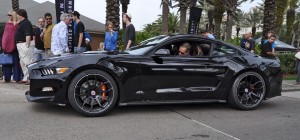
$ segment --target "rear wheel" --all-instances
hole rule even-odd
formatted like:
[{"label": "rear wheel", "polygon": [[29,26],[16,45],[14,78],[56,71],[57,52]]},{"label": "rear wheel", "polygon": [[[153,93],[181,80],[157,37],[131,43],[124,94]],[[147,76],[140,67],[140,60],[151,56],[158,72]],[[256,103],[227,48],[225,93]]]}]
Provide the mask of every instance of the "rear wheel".
[{"label": "rear wheel", "polygon": [[113,78],[108,74],[107,73],[100,70],[88,70],[81,72],[77,75],[76,75],[72,81],[69,86],[68,94],[68,98],[71,105],[76,111],[85,116],[101,116],[110,111],[115,105],[117,101],[118,95],[118,90],[115,82]]},{"label": "rear wheel", "polygon": [[265,95],[266,91],[266,85],[264,80],[262,76],[259,74],[255,72],[245,72],[237,77],[234,82],[228,97],[227,101],[229,105],[235,108],[245,110],[250,110],[256,108],[261,102]]}]

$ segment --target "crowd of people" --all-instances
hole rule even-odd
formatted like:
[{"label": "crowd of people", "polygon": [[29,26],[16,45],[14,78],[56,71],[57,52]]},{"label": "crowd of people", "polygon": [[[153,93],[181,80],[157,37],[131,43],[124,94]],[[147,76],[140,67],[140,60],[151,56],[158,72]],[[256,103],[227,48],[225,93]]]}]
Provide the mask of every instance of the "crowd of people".
[{"label": "crowd of people", "polygon": [[[45,13],[43,17],[38,17],[38,27],[33,29],[32,25],[28,18],[27,12],[23,9],[20,9],[16,11],[9,11],[7,15],[9,20],[6,22],[2,39],[1,50],[4,54],[10,54],[12,57],[12,64],[2,65],[3,77],[1,77],[2,81],[7,83],[12,82],[30,84],[28,70],[26,66],[36,61],[53,56],[62,55],[72,51],[68,43],[68,26],[72,20],[75,22],[74,35],[74,52],[79,53],[87,51],[91,51],[91,39],[85,31],[85,25],[80,19],[80,13],[77,11],[73,11],[72,14],[62,13],[60,17],[60,22],[56,24],[53,23],[53,19],[51,13]],[[114,24],[107,20],[104,42],[101,42],[98,50],[115,51],[118,49],[117,45],[118,33],[112,29],[114,29]],[[128,13],[124,13],[122,19],[126,26],[124,40],[124,46],[126,50],[135,45],[135,26],[131,23],[132,15]],[[275,49],[276,45],[275,43],[276,37],[273,32],[268,32],[268,39],[263,41],[262,46],[261,56],[269,58],[275,58]],[[255,54],[255,41],[253,40],[251,32],[246,32],[240,42],[240,47],[241,47]],[[184,44],[180,49],[181,55],[186,55],[191,48],[189,44]],[[300,61],[298,58],[297,61],[296,70],[298,74],[298,77],[295,84],[300,84]],[[207,30],[201,30],[201,34],[206,37],[213,39],[216,38]],[[202,54],[201,47],[197,47],[198,55]]]},{"label": "crowd of people", "polygon": [[[74,51],[74,53],[79,53],[87,51],[91,51],[91,39],[85,30],[85,25],[80,19],[80,13],[77,11],[73,11],[72,14],[64,13],[60,14],[60,22],[56,24],[53,23],[53,19],[51,13],[45,13],[43,17],[38,17],[38,27],[34,28],[32,24],[28,19],[27,11],[23,9],[20,9],[16,11],[9,11],[7,15],[8,16],[8,20],[5,26],[1,44],[1,50],[4,54],[8,54],[12,56],[12,64],[3,64],[1,70],[4,77],[0,76],[3,82],[7,83],[11,82],[23,84],[30,84],[27,66],[32,63],[49,57],[63,55]],[[107,51],[113,51],[117,50],[117,43],[118,33],[113,30],[114,24],[108,21],[106,25],[107,31],[105,34],[104,43],[100,43],[101,49]],[[124,44],[127,50],[134,45],[135,39],[135,28],[131,22],[132,16],[128,13],[123,14],[123,22],[126,24]],[[68,26],[73,19],[75,24],[74,33],[74,50],[69,47],[68,40],[69,39]]]}]

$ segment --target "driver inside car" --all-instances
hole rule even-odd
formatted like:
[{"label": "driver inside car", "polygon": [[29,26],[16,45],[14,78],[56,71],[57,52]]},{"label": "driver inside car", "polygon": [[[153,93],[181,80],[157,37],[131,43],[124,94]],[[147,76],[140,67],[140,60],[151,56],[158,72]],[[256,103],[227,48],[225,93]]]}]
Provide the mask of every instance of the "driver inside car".
[{"label": "driver inside car", "polygon": [[189,54],[191,49],[191,45],[188,43],[186,42],[182,44],[181,45],[179,49],[179,53],[178,51],[179,55],[180,56],[190,56],[190,54]]}]

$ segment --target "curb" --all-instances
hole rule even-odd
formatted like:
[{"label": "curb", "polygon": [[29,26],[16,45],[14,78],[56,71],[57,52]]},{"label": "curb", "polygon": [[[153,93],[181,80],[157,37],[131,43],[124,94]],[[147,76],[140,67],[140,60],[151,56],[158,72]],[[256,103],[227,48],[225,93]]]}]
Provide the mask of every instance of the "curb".
[{"label": "curb", "polygon": [[282,92],[290,92],[299,91],[300,93],[300,89],[282,89]]}]

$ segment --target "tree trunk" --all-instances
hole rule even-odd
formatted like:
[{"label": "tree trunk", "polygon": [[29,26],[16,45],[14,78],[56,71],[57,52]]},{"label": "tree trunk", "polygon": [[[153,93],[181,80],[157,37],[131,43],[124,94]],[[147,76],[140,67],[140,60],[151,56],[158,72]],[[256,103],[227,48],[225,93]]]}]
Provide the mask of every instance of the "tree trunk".
[{"label": "tree trunk", "polygon": [[[130,5],[130,0],[120,0],[120,1],[122,5],[122,17],[123,15],[123,14],[127,13],[128,7],[129,3]],[[122,24],[123,30],[125,30],[126,26],[126,25],[123,21]]]},{"label": "tree trunk", "polygon": [[231,40],[232,33],[233,19],[233,13],[229,11],[227,11],[227,24],[226,39],[227,41]]},{"label": "tree trunk", "polygon": [[168,33],[168,22],[169,10],[169,6],[166,0],[163,0],[163,4],[162,15],[162,34],[167,35]]},{"label": "tree trunk", "polygon": [[19,0],[12,0],[12,8],[15,12],[16,11],[19,9]]},{"label": "tree trunk", "polygon": [[295,19],[295,10],[293,9],[289,9],[287,13],[287,18],[286,23],[287,27],[286,36],[286,42],[287,44],[291,44],[291,36],[293,31],[293,27]]},{"label": "tree trunk", "polygon": [[213,19],[214,21],[214,10],[208,10],[208,17],[209,27],[209,31],[213,32],[214,30]]},{"label": "tree trunk", "polygon": [[189,7],[196,7],[197,3],[198,0],[191,0],[191,6]]},{"label": "tree trunk", "polygon": [[275,0],[265,0],[264,5],[265,5],[264,8],[264,12],[263,29],[263,39],[261,40],[267,39],[267,33],[270,31],[274,32],[276,28],[275,24],[276,18],[276,5]]},{"label": "tree trunk", "polygon": [[224,7],[223,0],[215,0],[215,4],[214,7],[215,5],[214,14],[215,21],[214,32],[214,36],[218,39],[220,39],[221,33],[221,25],[224,11]]},{"label": "tree trunk", "polygon": [[186,18],[187,8],[183,7],[181,7],[180,12],[180,23],[179,27],[180,25],[179,29],[179,33],[181,34],[185,34],[186,32]]},{"label": "tree trunk", "polygon": [[111,22],[114,24],[114,29],[115,31],[119,31],[120,27],[120,7],[119,7],[120,5],[119,0],[106,0],[106,22],[110,21]]},{"label": "tree trunk", "polygon": [[252,37],[254,38],[256,34],[256,26],[253,26],[252,29]]}]

